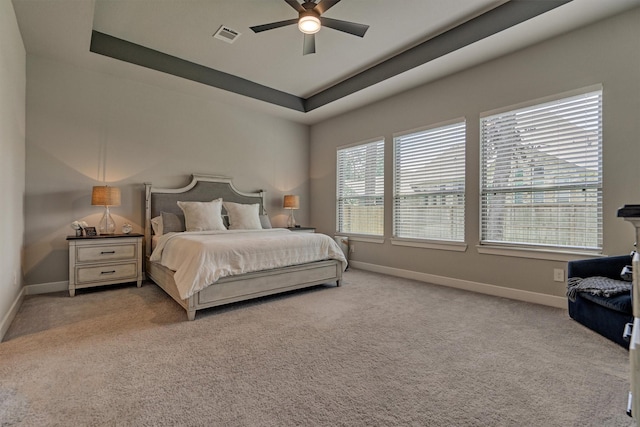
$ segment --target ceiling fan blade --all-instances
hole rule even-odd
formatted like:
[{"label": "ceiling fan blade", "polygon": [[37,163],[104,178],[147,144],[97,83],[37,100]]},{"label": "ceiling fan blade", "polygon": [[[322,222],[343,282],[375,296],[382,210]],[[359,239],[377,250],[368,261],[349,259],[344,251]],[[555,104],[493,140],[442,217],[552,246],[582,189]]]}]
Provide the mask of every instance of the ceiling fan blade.
[{"label": "ceiling fan blade", "polygon": [[298,12],[304,12],[307,10],[302,7],[302,5],[296,0],[283,0],[287,3],[292,7]]},{"label": "ceiling fan blade", "polygon": [[253,33],[258,33],[260,32],[278,28],[298,23],[298,19],[291,19],[290,20],[280,21],[251,27],[249,28],[255,32]]},{"label": "ceiling fan blade", "polygon": [[304,36],[303,55],[312,54],[316,53],[315,52],[315,34],[304,34]]},{"label": "ceiling fan blade", "polygon": [[362,24],[352,22],[339,20],[328,18],[320,17],[321,24],[326,27],[361,37],[363,37],[370,26]]},{"label": "ceiling fan blade", "polygon": [[314,11],[321,15],[325,12],[330,8],[339,2],[341,0],[323,0],[314,7]]}]

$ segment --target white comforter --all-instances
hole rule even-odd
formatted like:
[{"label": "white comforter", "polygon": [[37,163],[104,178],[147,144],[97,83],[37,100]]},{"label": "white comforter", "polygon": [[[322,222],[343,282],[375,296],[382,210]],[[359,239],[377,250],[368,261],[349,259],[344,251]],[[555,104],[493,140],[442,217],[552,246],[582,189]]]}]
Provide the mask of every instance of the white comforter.
[{"label": "white comforter", "polygon": [[346,270],[347,262],[342,251],[333,239],[326,235],[314,233],[294,232],[284,229],[267,229],[265,230],[233,230],[198,232],[167,233],[159,238],[150,258],[152,262],[157,262],[170,269],[175,271],[174,278],[181,298],[185,299],[223,277],[329,259],[340,260]]}]

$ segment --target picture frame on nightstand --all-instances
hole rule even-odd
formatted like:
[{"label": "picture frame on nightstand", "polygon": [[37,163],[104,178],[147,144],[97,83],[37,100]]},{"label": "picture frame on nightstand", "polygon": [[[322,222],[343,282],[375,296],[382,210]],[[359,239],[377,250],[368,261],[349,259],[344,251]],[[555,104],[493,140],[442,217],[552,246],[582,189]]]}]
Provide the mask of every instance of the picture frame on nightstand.
[{"label": "picture frame on nightstand", "polygon": [[87,236],[97,236],[97,232],[95,227],[85,227],[84,229],[86,237]]}]

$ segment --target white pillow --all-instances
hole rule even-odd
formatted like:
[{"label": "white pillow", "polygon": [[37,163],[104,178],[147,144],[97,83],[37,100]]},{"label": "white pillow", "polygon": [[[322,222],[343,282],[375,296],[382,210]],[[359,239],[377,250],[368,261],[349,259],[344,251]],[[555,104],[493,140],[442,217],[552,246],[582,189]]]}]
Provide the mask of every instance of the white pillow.
[{"label": "white pillow", "polygon": [[259,204],[241,204],[230,202],[222,202],[227,212],[229,219],[229,229],[262,229],[261,222],[259,216]]},{"label": "white pillow", "polygon": [[151,224],[153,231],[154,235],[161,236],[163,233],[163,226],[162,217],[158,216],[151,219]]},{"label": "white pillow", "polygon": [[222,205],[222,198],[207,202],[190,202],[178,201],[177,203],[184,213],[185,217],[185,223],[186,231],[197,231],[220,230],[225,230],[221,215]]}]

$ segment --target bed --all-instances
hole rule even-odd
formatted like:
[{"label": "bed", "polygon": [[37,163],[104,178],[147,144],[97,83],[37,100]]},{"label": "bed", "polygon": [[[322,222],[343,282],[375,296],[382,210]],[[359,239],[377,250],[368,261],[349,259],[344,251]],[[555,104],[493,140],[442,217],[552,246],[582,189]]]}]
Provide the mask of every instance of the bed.
[{"label": "bed", "polygon": [[[193,227],[188,231],[181,232],[173,222],[177,218],[184,218],[193,225],[193,216],[185,218],[186,207],[207,205],[224,201],[224,206],[221,211],[224,228],[228,227],[229,214],[239,208],[253,207],[259,211],[261,226],[269,228],[264,206],[265,191],[241,192],[234,187],[230,178],[224,177],[194,174],[188,186],[174,189],[158,188],[149,183],[145,183],[145,231],[146,277],[155,283],[185,309],[189,320],[194,320],[198,310],[321,284],[334,283],[340,287],[347,261],[338,245],[328,236],[318,234],[293,232],[285,229],[241,230],[202,230]],[[195,256],[182,249],[194,245],[198,247],[231,247],[241,240],[248,239],[253,235],[262,243],[251,244],[255,261],[264,257],[255,257],[257,248],[268,246],[278,252],[267,262],[254,264],[236,262],[230,267],[220,268],[207,260],[213,259],[210,255]],[[181,255],[186,259],[201,258],[208,261],[201,268],[206,269],[207,273],[188,274],[184,272],[182,261],[178,259]],[[313,255],[292,248],[306,243],[302,241],[308,241],[310,246],[321,246],[326,253]],[[158,232],[158,219],[163,217],[166,228]],[[240,257],[234,248],[223,259]]]}]

